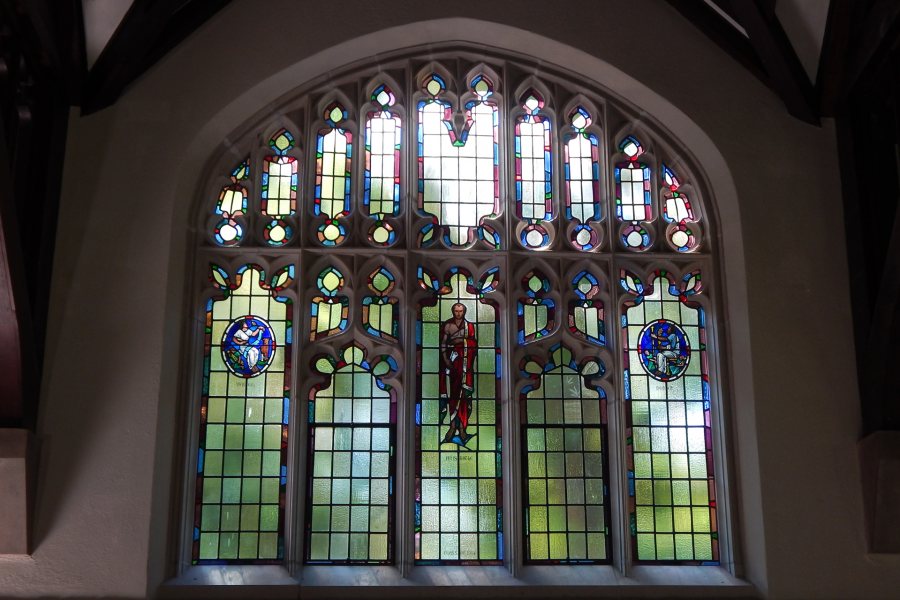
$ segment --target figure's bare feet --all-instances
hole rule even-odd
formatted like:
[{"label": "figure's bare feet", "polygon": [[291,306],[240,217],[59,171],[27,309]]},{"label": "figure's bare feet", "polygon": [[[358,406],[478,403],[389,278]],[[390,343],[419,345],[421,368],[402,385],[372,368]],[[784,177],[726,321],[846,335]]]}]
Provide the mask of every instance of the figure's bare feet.
[{"label": "figure's bare feet", "polygon": [[445,435],[441,443],[443,444],[446,443],[453,443],[453,431],[449,430]]}]

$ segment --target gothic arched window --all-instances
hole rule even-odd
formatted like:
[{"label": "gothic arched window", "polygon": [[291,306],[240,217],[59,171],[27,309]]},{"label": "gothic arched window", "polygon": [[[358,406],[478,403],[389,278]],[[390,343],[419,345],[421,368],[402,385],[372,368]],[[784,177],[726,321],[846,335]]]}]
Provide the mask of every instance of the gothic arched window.
[{"label": "gothic arched window", "polygon": [[710,198],[688,150],[671,141],[663,125],[644,120],[610,94],[550,68],[502,59],[472,62],[451,53],[430,52],[429,59],[403,58],[333,74],[327,86],[303,88],[276,110],[260,115],[219,149],[203,190],[197,297],[202,297],[195,391],[190,404],[195,425],[189,482],[194,511],[186,517],[192,564],[263,564],[293,561],[314,564],[510,564],[718,563],[719,558],[716,474],[723,457],[713,455],[713,434],[721,401],[715,370],[714,290],[717,271]]}]

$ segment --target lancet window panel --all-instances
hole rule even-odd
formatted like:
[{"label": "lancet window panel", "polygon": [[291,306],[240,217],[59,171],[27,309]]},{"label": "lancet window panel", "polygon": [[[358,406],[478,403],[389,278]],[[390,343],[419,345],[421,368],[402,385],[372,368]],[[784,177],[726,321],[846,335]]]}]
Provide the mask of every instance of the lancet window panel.
[{"label": "lancet window panel", "polygon": [[552,242],[555,232],[552,222],[556,219],[558,200],[554,194],[555,168],[556,159],[554,118],[545,101],[545,94],[532,87],[519,95],[521,99],[520,105],[512,111],[513,131],[513,151],[516,209],[515,214],[520,222],[518,228],[518,242],[525,247],[535,249],[546,247]]},{"label": "lancet window panel", "polygon": [[432,48],[427,59],[381,58],[380,64],[333,71],[327,86],[310,85],[272,114],[260,115],[225,143],[202,188],[198,232],[203,282],[198,308],[188,472],[183,556],[189,564],[396,565],[403,573],[422,565],[538,565],[719,564],[729,556],[720,434],[721,396],[713,340],[717,268],[713,212],[700,167],[664,128],[591,84],[542,63],[540,83],[529,60],[483,59]]},{"label": "lancet window panel", "polygon": [[404,109],[395,92],[397,88],[395,83],[379,79],[369,85],[370,90],[365,123],[364,158],[362,202],[371,220],[367,230],[367,238],[370,244],[379,247],[389,247],[394,245],[398,238],[398,225],[395,217],[401,214],[403,193],[405,189],[404,162],[404,135],[409,124],[406,118]]},{"label": "lancet window panel", "polygon": [[288,415],[292,381],[291,368],[294,337],[293,294],[284,293],[294,282],[294,264],[267,271],[256,264],[244,264],[234,268],[208,263],[208,278],[214,290],[205,303],[204,341],[200,403],[199,439],[196,452],[196,479],[191,561],[195,564],[217,563],[223,561],[247,563],[274,562],[284,559],[284,508],[287,478]]},{"label": "lancet window panel", "polygon": [[563,165],[563,192],[569,242],[572,248],[582,251],[595,251],[602,247],[605,232],[600,222],[608,211],[604,207],[604,198],[601,192],[604,180],[601,160],[603,133],[598,124],[600,111],[584,98],[579,96],[565,110],[566,122],[561,134],[561,142]]},{"label": "lancet window panel", "polygon": [[458,96],[448,89],[448,77],[437,72],[422,76],[422,91],[417,94],[418,211],[431,219],[421,227],[418,236],[420,245],[427,246],[434,242],[438,227],[443,233],[439,240],[448,248],[468,247],[478,238],[495,245],[501,242],[494,228],[484,220],[499,216],[501,194],[499,141],[500,137],[499,115],[502,98],[497,89],[497,76],[491,73],[478,73],[467,77],[468,90]]},{"label": "lancet window panel", "polygon": [[371,358],[364,347],[350,342],[335,355],[321,352],[313,358],[310,366],[314,374],[327,379],[312,388],[309,397],[309,479],[306,527],[307,562],[311,564],[387,564],[394,561],[393,527],[396,442],[396,391],[383,380],[397,371],[396,359],[388,354]]},{"label": "lancet window panel", "polygon": [[570,348],[563,343],[556,343],[545,353],[526,356],[521,374],[531,380],[520,393],[522,419],[524,528],[526,543],[526,563],[605,563],[611,559],[610,544],[607,442],[607,394],[594,380],[603,374],[602,362],[594,357],[583,358],[579,365]]},{"label": "lancet window panel", "polygon": [[707,351],[707,309],[698,296],[703,290],[702,271],[694,270],[679,276],[660,269],[643,276],[622,268],[619,281],[626,295],[622,302],[621,336],[628,448],[629,518],[631,524],[634,558],[639,561],[676,561],[715,562],[719,560],[718,511],[712,434],[710,378]]},{"label": "lancet window panel", "polygon": [[665,237],[669,246],[679,252],[686,253],[697,250],[702,240],[702,218],[696,205],[692,200],[694,193],[693,185],[688,181],[686,185],[676,172],[675,168],[663,162],[661,168],[660,211],[667,226],[665,232]]},{"label": "lancet window panel", "polygon": [[[307,300],[308,340],[301,352],[301,365],[308,365],[310,375],[305,386],[308,410],[301,412],[308,428],[304,561],[308,564],[393,564],[395,560],[395,502],[397,443],[397,402],[403,396],[402,377],[403,356],[392,340],[373,335],[373,324],[399,337],[399,309],[401,305],[394,273],[403,272],[403,261],[347,255],[339,256],[324,250],[305,254],[308,261],[304,289]],[[384,299],[387,311],[367,310]],[[393,342],[391,349],[378,342]]]},{"label": "lancet window panel", "polygon": [[418,284],[423,293],[417,298],[416,353],[419,397],[415,407],[416,441],[415,540],[415,559],[420,564],[446,564],[457,563],[500,564],[503,559],[503,491],[502,487],[500,386],[501,362],[501,294],[497,290],[504,276],[497,265],[434,267],[420,264],[417,268]]}]

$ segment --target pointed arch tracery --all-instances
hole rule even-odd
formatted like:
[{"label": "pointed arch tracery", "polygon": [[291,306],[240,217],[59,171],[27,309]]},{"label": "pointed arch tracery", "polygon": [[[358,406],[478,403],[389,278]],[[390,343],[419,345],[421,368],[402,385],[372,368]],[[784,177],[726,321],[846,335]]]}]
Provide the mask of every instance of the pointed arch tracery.
[{"label": "pointed arch tracery", "polygon": [[[304,89],[281,113],[236,147],[250,148],[244,160],[233,156],[210,179],[202,248],[211,284],[204,341],[193,540],[195,563],[284,561],[286,539],[299,539],[296,552],[308,563],[384,564],[408,558],[419,564],[502,564],[519,538],[526,541],[528,563],[613,563],[617,541],[627,548],[622,559],[642,562],[713,563],[719,560],[716,466],[711,447],[711,407],[717,400],[706,347],[711,300],[699,295],[716,270],[708,205],[687,154],[612,98],[583,87],[563,72],[520,78],[523,65],[499,59],[478,63],[439,52],[429,63],[414,59],[338,73],[328,87]],[[307,497],[294,499],[303,536],[286,534],[289,444],[308,462]],[[607,399],[622,398],[626,431],[607,415]],[[399,423],[412,428],[413,451],[396,442]],[[614,464],[606,447],[625,439],[626,456]],[[622,515],[612,514],[611,489],[627,497]],[[297,414],[306,427],[288,428],[289,414]],[[290,408],[305,397],[306,409]]]}]

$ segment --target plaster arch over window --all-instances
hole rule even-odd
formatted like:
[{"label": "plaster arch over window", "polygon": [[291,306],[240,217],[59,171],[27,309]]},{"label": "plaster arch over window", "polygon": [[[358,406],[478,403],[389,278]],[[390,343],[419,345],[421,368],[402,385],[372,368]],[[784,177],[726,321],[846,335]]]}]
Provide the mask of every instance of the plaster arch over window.
[{"label": "plaster arch over window", "polygon": [[[267,229],[251,217],[240,215],[249,221],[243,228],[245,237],[231,247],[220,242],[221,232],[206,232],[205,237],[207,245],[199,250],[198,267],[205,270],[210,262],[215,262],[215,257],[224,257],[219,263],[229,262],[227,267],[216,263],[225,272],[209,270],[216,283],[212,285],[224,291],[233,287],[236,291],[241,286],[228,279],[248,272],[254,280],[258,279],[260,288],[267,291],[276,302],[297,307],[293,319],[289,319],[294,330],[291,334],[282,332],[279,336],[294,345],[295,371],[300,374],[292,378],[285,376],[284,389],[299,390],[298,394],[288,393],[295,407],[284,409],[282,405],[281,425],[284,425],[285,414],[294,415],[290,421],[295,430],[284,438],[290,448],[285,447],[281,466],[277,475],[286,497],[305,489],[306,483],[289,483],[291,478],[311,480],[315,478],[311,473],[303,473],[303,464],[308,463],[310,469],[315,469],[314,461],[307,461],[313,451],[305,435],[299,431],[306,414],[307,391],[312,389],[313,379],[305,379],[302,373],[316,367],[304,361],[314,351],[305,347],[307,340],[319,340],[315,335],[306,335],[320,329],[324,338],[335,335],[334,357],[343,356],[342,352],[354,354],[347,344],[360,338],[367,347],[365,354],[392,348],[395,362],[400,363],[384,372],[384,377],[395,378],[393,382],[408,391],[421,390],[426,383],[421,381],[413,385],[416,364],[409,356],[416,345],[413,329],[422,328],[426,321],[421,304],[417,310],[414,304],[421,301],[422,292],[414,292],[417,279],[426,293],[436,293],[439,298],[447,287],[453,296],[453,304],[461,299],[459,286],[473,286],[475,297],[497,291],[483,287],[494,285],[503,296],[498,304],[499,316],[494,317],[502,331],[498,336],[498,347],[504,357],[498,362],[497,373],[511,378],[517,377],[512,358],[518,351],[513,347],[516,339],[516,323],[511,317],[519,295],[532,300],[542,300],[537,295],[529,296],[527,283],[523,289],[517,279],[518,275],[507,266],[513,264],[513,256],[524,257],[529,245],[535,248],[549,247],[554,252],[568,254],[554,257],[552,253],[533,252],[534,261],[557,261],[560,269],[553,269],[557,265],[549,264],[543,269],[544,274],[564,271],[574,267],[579,260],[597,272],[605,287],[602,297],[606,298],[604,310],[606,311],[606,334],[617,341],[605,349],[595,351],[595,356],[603,363],[607,376],[598,397],[615,398],[624,392],[617,355],[621,353],[622,338],[617,338],[618,333],[610,333],[610,330],[618,327],[619,302],[613,299],[622,295],[614,291],[619,282],[619,257],[627,257],[631,247],[642,251],[646,249],[653,255],[652,259],[636,254],[621,276],[623,282],[640,280],[638,286],[646,284],[646,294],[633,286],[625,292],[642,299],[657,297],[668,292],[670,287],[677,290],[674,297],[700,290],[697,282],[691,282],[691,268],[701,262],[704,283],[712,282],[712,288],[722,289],[723,283],[711,251],[726,237],[723,233],[717,238],[710,234],[726,228],[717,221],[711,204],[714,189],[702,174],[705,165],[690,155],[697,152],[686,144],[673,145],[669,140],[676,137],[646,117],[636,118],[632,108],[598,85],[574,84],[574,77],[567,78],[564,71],[555,72],[547,67],[549,74],[543,79],[529,81],[528,90],[536,90],[550,109],[553,141],[548,147],[553,168],[550,179],[552,181],[551,219],[537,218],[533,213],[525,215],[515,209],[515,159],[513,157],[515,147],[514,118],[522,112],[515,113],[514,106],[520,100],[526,105],[527,98],[518,98],[511,80],[526,81],[526,77],[517,74],[533,69],[527,57],[520,57],[508,52],[484,53],[465,43],[457,43],[445,50],[434,51],[428,57],[437,56],[434,62],[443,65],[457,66],[456,93],[465,94],[466,85],[472,86],[468,93],[478,95],[476,78],[485,70],[478,63],[499,66],[507,71],[503,76],[491,73],[501,86],[497,162],[499,184],[499,215],[497,210],[477,218],[479,222],[491,227],[497,237],[493,237],[480,231],[465,239],[462,236],[447,236],[447,240],[436,240],[439,248],[433,256],[428,256],[428,239],[422,240],[422,229],[415,221],[422,217],[421,211],[412,217],[416,205],[411,189],[416,185],[418,178],[415,171],[410,169],[416,155],[415,147],[409,143],[416,129],[415,90],[424,84],[421,74],[417,76],[413,67],[398,67],[396,72],[388,71],[393,79],[384,79],[405,88],[395,92],[402,99],[400,104],[406,107],[401,123],[404,132],[400,151],[403,174],[400,179],[408,188],[400,194],[400,214],[396,215],[399,225],[393,248],[410,248],[412,254],[407,251],[391,256],[394,263],[387,269],[396,271],[395,277],[405,291],[396,296],[403,314],[418,311],[419,316],[400,323],[398,343],[392,346],[383,338],[374,342],[370,332],[361,319],[363,296],[371,290],[367,290],[366,276],[373,270],[362,266],[363,255],[354,257],[355,254],[365,254],[367,227],[363,225],[366,214],[361,200],[362,166],[351,167],[351,174],[356,180],[349,184],[351,207],[346,216],[350,223],[334,245],[335,262],[340,264],[335,269],[346,276],[346,281],[353,287],[349,294],[341,294],[341,289],[329,290],[334,296],[347,298],[345,316],[334,321],[334,326],[325,329],[307,324],[310,315],[308,307],[315,297],[305,291],[307,283],[296,284],[291,288],[292,281],[278,281],[279,274],[290,261],[297,271],[297,282],[310,282],[325,277],[327,269],[311,266],[330,259],[323,238],[315,234],[323,229],[311,211],[313,199],[318,196],[315,190],[322,182],[315,179],[322,174],[322,165],[318,162],[324,152],[316,147],[316,132],[323,131],[323,124],[329,121],[329,114],[323,113],[319,104],[326,103],[331,110],[335,99],[319,93],[315,84],[305,86],[298,96],[311,99],[305,104],[292,104],[289,100],[283,113],[280,109],[251,121],[246,128],[238,128],[235,135],[229,135],[228,140],[237,140],[220,154],[221,158],[213,168],[229,181],[216,179],[213,175],[207,181],[211,182],[203,190],[204,202],[208,202],[207,188],[218,191],[241,184],[241,179],[232,182],[232,174],[243,164],[243,158],[236,162],[233,159],[237,156],[249,157],[249,171],[259,170],[262,163],[259,139],[252,141],[251,131],[268,132],[275,123],[293,119],[292,132],[297,144],[286,151],[286,155],[296,153],[299,166],[297,183],[297,218],[292,237],[282,248],[274,245],[265,237]],[[549,93],[541,86],[551,81],[556,90],[566,89],[567,95],[574,99],[574,94],[585,94],[593,101],[588,113],[591,114],[593,125],[601,124],[598,151],[599,187],[603,201],[600,218],[596,219],[601,225],[594,244],[583,244],[589,252],[581,252],[578,248],[566,246],[563,137],[561,134],[566,126],[573,127],[575,112],[567,104],[577,107],[590,104],[562,100],[561,94]],[[524,449],[524,441],[511,432],[513,423],[519,424],[508,408],[500,418],[504,419],[504,458],[498,474],[513,482],[499,485],[497,506],[507,506],[506,514],[498,517],[497,534],[508,531],[517,541],[495,541],[497,553],[474,557],[443,555],[439,551],[434,561],[477,560],[496,561],[515,567],[522,560],[561,559],[550,555],[549,545],[547,555],[526,555],[527,550],[517,548],[527,526],[521,506],[523,495],[519,491],[525,478],[520,471],[519,459],[509,453],[521,453]],[[615,204],[613,204],[616,160],[613,156],[616,149],[627,155],[630,150],[628,135],[616,140],[610,132],[618,126],[627,127],[628,123],[643,127],[650,134],[640,133],[642,143],[649,136],[655,145],[653,159],[647,184],[640,182],[647,190],[654,208],[649,219],[642,219],[645,224],[635,223],[632,214],[619,222],[615,212]],[[703,219],[696,247],[686,245],[677,246],[688,250],[689,261],[681,261],[675,248],[664,244],[673,234],[663,217],[666,210],[662,203],[665,193],[657,189],[665,186],[666,191],[677,192],[681,188],[677,185],[674,190],[664,177],[663,162],[667,165],[673,164],[682,168],[670,167],[669,169],[679,175],[681,181],[689,181],[694,187],[690,194],[698,194],[694,206],[703,206],[706,210],[696,211],[692,216]],[[580,555],[562,557],[562,560],[593,560],[622,566],[638,559],[636,545],[625,539],[628,536],[628,527],[625,525],[628,500],[626,460],[621,456],[617,460],[618,473],[624,477],[618,483],[608,482],[614,490],[607,501],[598,503],[609,511],[614,520],[608,524],[612,537],[620,538],[600,555],[589,557]],[[374,106],[366,102],[365,96],[376,91],[377,85],[369,90],[371,82],[378,80],[378,76],[364,67],[355,67],[353,75],[344,79],[357,79],[360,82],[354,98],[352,93],[339,100],[343,108],[349,109],[350,119],[342,116],[341,121],[352,122],[352,136],[358,139],[364,136],[365,112]],[[257,554],[256,559],[274,558],[277,561],[292,559],[309,560],[308,546],[311,545],[310,537],[305,543],[298,541],[303,538],[304,529],[312,518],[311,510],[297,511],[293,518],[303,524],[294,533],[284,530],[283,542],[295,549],[278,550],[278,543],[275,543],[275,556]],[[413,435],[410,420],[416,398],[408,396],[396,403],[397,459],[410,461],[415,453],[410,442],[421,437]],[[392,552],[408,556],[424,551],[424,546],[417,547],[409,539],[409,523],[405,525],[394,520],[389,527],[396,538],[387,545],[393,545]],[[398,482],[391,483],[397,488],[391,492],[392,501],[397,508],[397,519],[416,520],[415,509],[404,505],[415,496],[414,486]],[[566,324],[568,301],[558,301],[555,305],[558,311],[555,328],[548,325],[545,332],[541,327],[523,337],[533,337],[538,333],[548,338],[562,335],[559,325]],[[565,278],[554,276],[548,297],[564,293],[564,287],[574,285],[574,298],[578,291],[577,280],[567,281]],[[547,342],[547,348],[542,349],[545,361],[562,360],[560,357],[571,349]],[[476,257],[479,250],[500,250],[506,264],[490,264]],[[527,244],[524,227],[550,225],[543,231],[540,243]],[[352,157],[348,163],[365,160],[362,142],[352,141]],[[260,194],[255,192],[261,184],[254,181],[250,191],[248,213],[252,212]],[[496,400],[502,402],[508,397],[511,404],[516,404],[518,396],[507,390],[498,392]],[[225,339],[229,331],[210,333],[211,351],[216,350],[217,340]],[[612,425],[619,437],[612,443],[625,445],[624,424]],[[410,59],[397,56],[395,62],[400,65],[416,63],[415,52],[408,53]],[[494,268],[499,267],[499,284],[484,283]],[[209,560],[240,559],[240,541],[237,542],[235,557],[217,555]],[[730,241],[720,252],[727,260],[730,249],[739,248],[739,237],[735,246]],[[607,111],[609,105],[617,106],[614,111],[619,122],[611,124]],[[585,324],[584,317],[572,320],[581,323],[581,328],[595,334],[598,330]],[[277,146],[276,139],[280,129],[271,134],[258,133]],[[237,516],[237,531],[249,531],[254,528],[241,525],[242,514]],[[471,246],[473,255],[459,254],[467,251],[457,249],[456,246]],[[403,557],[396,554],[385,557],[402,563]],[[692,222],[691,219],[676,219],[675,226]],[[716,554],[715,558],[730,561],[727,549],[725,555]],[[460,69],[454,62],[473,65],[468,69]],[[209,206],[202,207],[207,213],[198,222],[207,222]],[[475,529],[476,534],[490,536],[492,532]],[[623,453],[627,449],[620,446],[618,449],[611,450],[612,454]],[[289,507],[298,504],[296,500],[285,499]],[[465,518],[460,507],[456,523]],[[262,548],[261,538],[256,538],[257,551]],[[294,303],[279,301],[279,298],[290,297]],[[417,274],[418,267],[425,266],[426,272]],[[300,547],[304,556],[292,555]],[[722,478],[720,494],[725,491],[725,482]],[[260,214],[256,220],[262,222],[267,215]],[[555,364],[561,369],[565,361],[545,364]],[[288,454],[298,457],[292,462],[287,458]],[[338,120],[331,119],[330,126],[335,127]],[[620,409],[618,415],[624,421],[625,414]],[[350,549],[343,558],[352,559]],[[500,224],[490,222],[500,216]],[[628,241],[637,237],[642,239],[634,243]],[[287,297],[278,295],[289,289]],[[716,189],[715,197],[718,204],[720,198]],[[243,397],[246,412],[246,402],[251,396]],[[722,394],[716,400],[721,401],[727,394]],[[420,556],[418,560],[427,561],[428,557]],[[348,359],[347,364],[355,364],[354,359]],[[330,215],[333,221],[339,220],[336,215]],[[279,518],[283,523],[286,516],[284,513]],[[202,515],[195,519],[197,524],[202,520]],[[499,456],[500,444],[494,449]],[[328,386],[314,388],[319,392]],[[597,386],[596,380],[586,385]],[[332,297],[327,293],[316,297]],[[248,378],[248,381],[257,378],[255,374]],[[383,55],[381,63],[389,62]],[[235,162],[223,170],[220,167]],[[454,268],[462,266],[460,271],[454,272]],[[674,279],[668,273],[678,273]],[[593,300],[593,295],[582,300]],[[725,186],[725,195],[728,195],[728,186]],[[722,435],[722,426],[716,437]],[[421,353],[425,347],[419,343]],[[454,273],[461,273],[462,280]],[[328,554],[328,561],[335,558]],[[262,529],[255,533],[263,535]],[[728,319],[719,319],[724,324]],[[438,321],[444,320],[442,313]],[[228,426],[227,418],[222,422]],[[547,372],[554,372],[549,366]],[[290,365],[285,365],[285,373]],[[721,454],[721,446],[716,451]],[[458,258],[452,256],[458,252]],[[724,463],[724,456],[719,459]],[[663,126],[670,127],[668,122]]]}]

